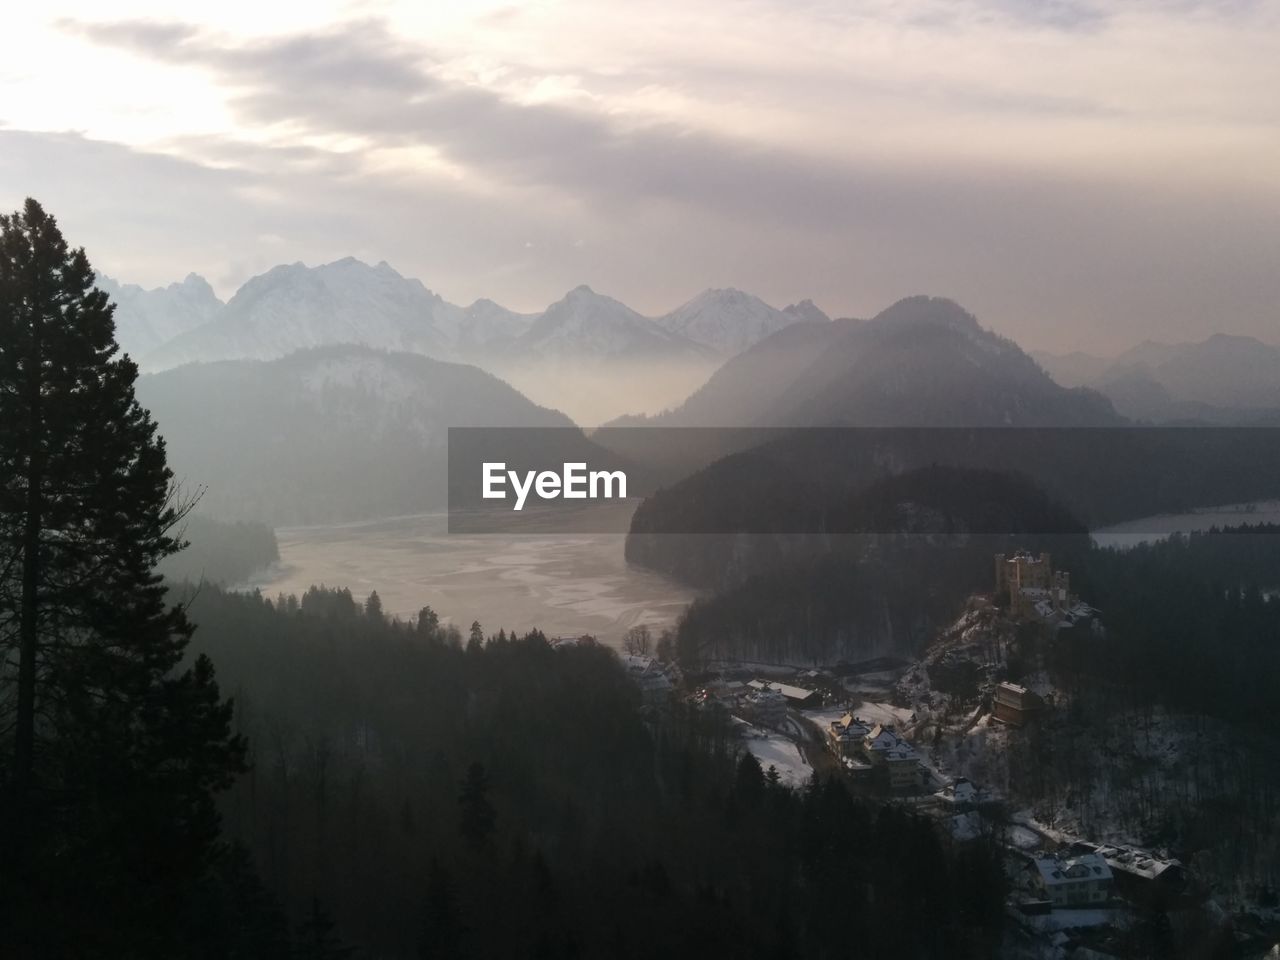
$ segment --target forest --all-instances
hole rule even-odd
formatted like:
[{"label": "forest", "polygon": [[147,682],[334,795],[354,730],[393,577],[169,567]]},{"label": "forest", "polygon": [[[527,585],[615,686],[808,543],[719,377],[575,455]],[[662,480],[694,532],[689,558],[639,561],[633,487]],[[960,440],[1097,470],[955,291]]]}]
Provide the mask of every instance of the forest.
[{"label": "forest", "polygon": [[932,823],[857,800],[838,781],[812,783],[799,793],[777,785],[737,744],[722,716],[690,709],[644,710],[612,651],[589,642],[554,648],[536,632],[517,638],[473,627],[466,638],[441,627],[429,607],[410,624],[385,618],[375,597],[361,605],[346,590],[311,589],[302,598],[241,595],[205,588],[189,610],[198,627],[192,647],[217,662],[223,687],[236,698],[236,730],[249,741],[249,769],[222,801],[227,837],[246,848],[282,913],[301,923],[316,903],[345,943],[375,956],[634,956],[739,953],[749,956],[967,956],[989,956],[1000,933],[1003,880],[996,852],[981,845],[955,851],[942,844]]}]

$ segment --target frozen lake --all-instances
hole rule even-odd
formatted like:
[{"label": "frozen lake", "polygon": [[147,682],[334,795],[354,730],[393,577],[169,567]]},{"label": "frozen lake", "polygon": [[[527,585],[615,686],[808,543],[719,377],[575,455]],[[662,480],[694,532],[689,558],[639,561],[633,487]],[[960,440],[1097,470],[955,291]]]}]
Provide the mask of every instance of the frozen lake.
[{"label": "frozen lake", "polygon": [[696,592],[664,577],[626,564],[623,556],[624,536],[617,534],[447,534],[444,515],[425,515],[349,524],[276,529],[281,563],[248,584],[272,598],[279,592],[301,594],[312,584],[346,587],[361,601],[375,588],[387,612],[407,619],[424,605],[430,605],[445,622],[456,624],[465,633],[473,620],[479,620],[486,631],[542,629],[548,636],[592,634],[615,645],[627,629],[642,622],[656,629],[673,624]]},{"label": "frozen lake", "polygon": [[1175,532],[1188,533],[1218,527],[1264,524],[1280,524],[1280,501],[1271,500],[1250,503],[1203,508],[1181,514],[1164,514],[1126,522],[1092,531],[1094,541],[1104,547],[1125,547],[1162,539]]}]

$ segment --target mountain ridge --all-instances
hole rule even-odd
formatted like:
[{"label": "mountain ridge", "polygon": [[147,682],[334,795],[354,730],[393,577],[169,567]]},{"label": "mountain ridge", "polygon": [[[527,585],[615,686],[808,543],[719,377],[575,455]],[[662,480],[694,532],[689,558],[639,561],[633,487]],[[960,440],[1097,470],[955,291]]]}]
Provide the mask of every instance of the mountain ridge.
[{"label": "mountain ridge", "polygon": [[[808,300],[780,311],[754,296],[734,289],[708,290],[660,317],[649,317],[582,284],[540,312],[520,313],[484,297],[465,307],[453,304],[415,278],[403,276],[385,261],[372,265],[350,256],[311,267],[299,261],[278,265],[247,280],[224,305],[220,300],[194,323],[179,323],[168,337],[138,337],[134,351],[144,369],[156,371],[194,361],[230,359],[274,359],[298,349],[341,343],[420,353],[440,359],[480,363],[527,360],[654,360],[717,362],[792,323],[826,316]],[[133,288],[111,282],[109,293],[127,301]]]}]

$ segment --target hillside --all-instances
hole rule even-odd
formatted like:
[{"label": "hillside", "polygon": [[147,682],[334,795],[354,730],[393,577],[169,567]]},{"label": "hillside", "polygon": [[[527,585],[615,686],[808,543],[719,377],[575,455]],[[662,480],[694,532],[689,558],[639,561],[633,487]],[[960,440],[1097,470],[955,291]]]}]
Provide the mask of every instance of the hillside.
[{"label": "hillside", "polygon": [[446,498],[445,456],[449,426],[573,427],[564,415],[535,405],[507,384],[473,367],[350,345],[301,351],[276,361],[228,361],[192,365],[140,378],[137,394],[158,422],[175,473],[188,489],[205,488],[202,510],[228,520],[257,520],[276,525],[358,519],[443,509]]}]

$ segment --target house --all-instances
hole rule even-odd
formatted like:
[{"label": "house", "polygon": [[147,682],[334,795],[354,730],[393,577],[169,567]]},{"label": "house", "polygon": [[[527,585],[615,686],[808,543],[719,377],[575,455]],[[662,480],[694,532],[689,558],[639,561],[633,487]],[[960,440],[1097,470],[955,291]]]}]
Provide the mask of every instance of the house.
[{"label": "house", "polygon": [[676,681],[667,665],[651,657],[645,656],[624,654],[621,658],[628,677],[639,687],[643,702],[648,705],[657,705],[667,702],[676,688]]},{"label": "house", "polygon": [[1024,687],[1010,682],[1002,682],[995,687],[993,698],[993,714],[996,719],[1014,726],[1023,726],[1035,716],[1042,706],[1042,701],[1037,695]]},{"label": "house", "polygon": [[920,787],[922,770],[918,756],[909,742],[899,736],[891,725],[877,724],[863,736],[862,753],[872,765],[886,770],[890,789],[896,791],[916,789]]},{"label": "house", "polygon": [[980,800],[980,793],[977,787],[965,777],[957,777],[936,795],[944,801],[959,806],[973,805]]},{"label": "house", "polygon": [[848,712],[839,719],[831,722],[827,731],[830,748],[836,755],[843,758],[860,754],[863,739],[870,730],[871,725]]},{"label": "house", "polygon": [[775,690],[781,693],[789,705],[798,708],[819,706],[821,701],[821,695],[819,691],[782,683],[757,679],[748,682],[748,686],[757,691],[769,689]]},{"label": "house", "polygon": [[1055,908],[1095,907],[1106,903],[1111,899],[1113,887],[1112,871],[1102,856],[1091,852],[1063,859],[1055,856],[1036,858],[1028,865],[1032,890],[1052,903]]},{"label": "house", "polygon": [[1094,853],[1103,858],[1112,871],[1117,893],[1136,902],[1163,903],[1182,892],[1186,883],[1185,869],[1179,859],[1160,856],[1137,848],[1077,841],[1071,848],[1071,853]]}]

